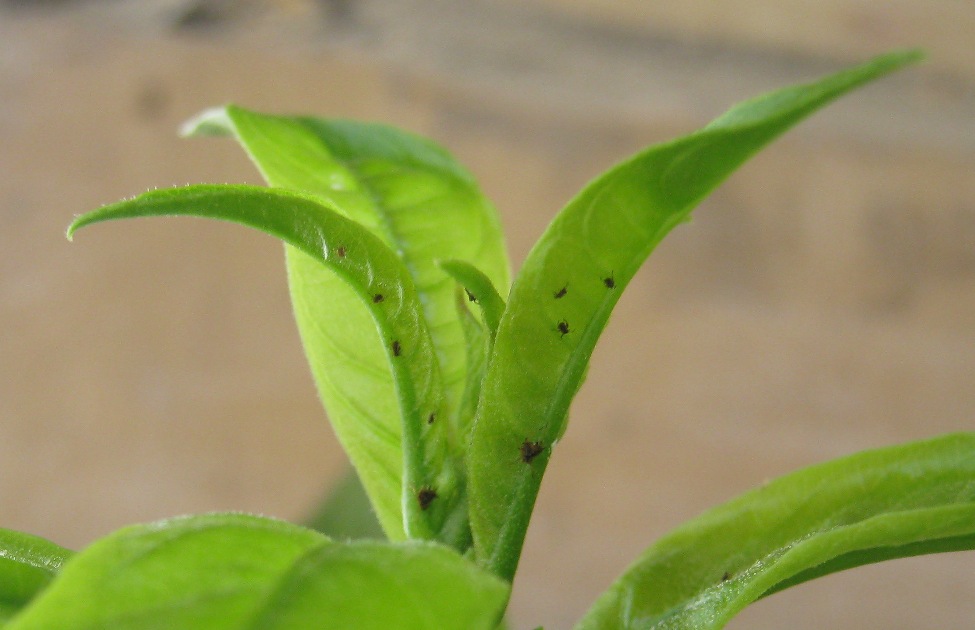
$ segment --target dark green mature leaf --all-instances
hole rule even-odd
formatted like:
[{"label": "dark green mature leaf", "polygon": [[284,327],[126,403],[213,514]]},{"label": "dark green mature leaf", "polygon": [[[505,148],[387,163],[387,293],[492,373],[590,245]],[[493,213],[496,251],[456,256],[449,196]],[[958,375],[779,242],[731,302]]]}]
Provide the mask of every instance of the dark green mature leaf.
[{"label": "dark green mature leaf", "polygon": [[861,453],[792,473],[691,520],[653,545],[601,596],[576,630],[625,629],[713,630],[721,627],[749,603],[778,590],[828,573],[868,563],[919,554],[975,548],[975,433],[964,433]]},{"label": "dark green mature leaf", "polygon": [[181,518],[126,528],[97,542],[67,563],[61,575],[7,626],[10,630],[89,630],[96,627],[117,630],[219,630],[369,628],[409,629],[486,628],[499,617],[507,595],[507,585],[446,547],[429,543],[334,543],[314,531],[272,519],[239,514],[214,514]]},{"label": "dark green mature leaf", "polygon": [[[338,433],[364,479],[372,483],[377,511],[384,524],[404,514],[401,529],[387,524],[387,531],[405,531],[411,537],[430,538],[438,534],[462,496],[462,472],[447,452],[447,426],[426,423],[428,415],[444,408],[438,365],[413,283],[401,260],[375,236],[355,222],[332,211],[316,197],[281,190],[256,187],[200,185],[152,192],[82,215],[69,227],[69,236],[79,227],[100,221],[144,216],[189,215],[232,221],[260,229],[292,245],[292,258],[333,270],[368,309],[381,339],[386,363],[392,374],[400,413],[386,414],[373,424],[371,415],[343,415],[332,419]],[[357,355],[334,357],[346,371],[360,369]],[[316,323],[319,327],[340,326],[341,321]]]},{"label": "dark green mature leaf", "polygon": [[11,530],[0,529],[0,625],[17,612],[50,583],[73,552],[67,550],[39,537]]},{"label": "dark green mature leaf", "polygon": [[920,58],[915,52],[890,54],[808,85],[788,88],[738,105],[700,131],[641,152],[595,179],[557,216],[530,253],[513,286],[497,334],[475,423],[468,467],[472,530],[479,559],[505,577],[514,573],[530,514],[550,450],[563,433],[571,400],[579,387],[596,341],[622,291],[657,243],[675,226],[685,220],[695,205],[761,147],[820,107],[849,91]]},{"label": "dark green mature leaf", "polygon": [[[460,438],[472,420],[462,401],[467,371],[463,328],[454,306],[453,285],[436,264],[437,259],[460,258],[484,270],[489,280],[506,291],[509,281],[508,264],[497,216],[471,176],[448,153],[430,141],[389,126],[351,121],[263,115],[233,106],[206,111],[185,127],[189,135],[234,135],[271,185],[316,195],[339,212],[367,227],[400,255],[414,279],[442,372],[446,401],[443,409],[427,411],[454,427],[455,458],[461,459]],[[369,313],[329,272],[299,256],[288,255],[290,284],[297,322],[325,406],[334,424],[346,427],[361,422],[379,427],[399,409],[388,380],[384,352],[370,332]],[[389,512],[385,487],[375,482],[370,470],[390,465],[386,462],[353,458],[389,538],[402,539],[402,528]],[[339,435],[346,448],[354,448],[353,435]],[[466,509],[458,504],[455,508],[466,522]],[[445,534],[445,538],[470,538],[462,534]]]}]

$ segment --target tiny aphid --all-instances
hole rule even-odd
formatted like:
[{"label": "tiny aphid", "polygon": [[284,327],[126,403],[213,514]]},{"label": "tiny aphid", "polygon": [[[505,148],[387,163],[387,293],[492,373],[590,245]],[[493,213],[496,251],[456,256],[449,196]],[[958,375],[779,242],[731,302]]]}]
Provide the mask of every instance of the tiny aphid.
[{"label": "tiny aphid", "polygon": [[562,287],[559,291],[553,293],[554,298],[556,299],[560,299],[566,295],[567,293],[567,285]]},{"label": "tiny aphid", "polygon": [[436,413],[432,413],[428,415],[427,424],[432,424],[434,423],[436,419]]},{"label": "tiny aphid", "polygon": [[612,289],[616,287],[616,285],[615,280],[613,276],[610,276],[603,279],[603,283],[607,288]]},{"label": "tiny aphid", "polygon": [[339,246],[337,249],[337,253],[338,257],[343,258],[346,256],[346,248],[343,246]]},{"label": "tiny aphid", "polygon": [[391,346],[394,356],[401,356],[401,346],[399,340],[394,340]]},{"label": "tiny aphid", "polygon": [[373,303],[379,303],[383,301],[384,301],[384,296],[380,293],[378,293],[374,295],[372,299]]},{"label": "tiny aphid", "polygon": [[571,331],[567,322],[567,321],[563,320],[558,323],[557,327],[559,332],[560,332],[562,337],[563,337]]},{"label": "tiny aphid", "polygon": [[421,510],[426,510],[437,497],[436,491],[428,487],[424,487],[417,493],[417,500]]},{"label": "tiny aphid", "polygon": [[726,582],[732,578],[732,574],[731,573],[726,571],[727,572],[724,572],[721,578],[721,582]]},{"label": "tiny aphid", "polygon": [[477,303],[478,303],[478,301],[475,295],[471,293],[472,292],[465,288],[465,292],[470,302]]},{"label": "tiny aphid", "polygon": [[520,451],[522,462],[529,463],[544,450],[544,445],[539,441],[530,441],[526,438],[520,447]]}]

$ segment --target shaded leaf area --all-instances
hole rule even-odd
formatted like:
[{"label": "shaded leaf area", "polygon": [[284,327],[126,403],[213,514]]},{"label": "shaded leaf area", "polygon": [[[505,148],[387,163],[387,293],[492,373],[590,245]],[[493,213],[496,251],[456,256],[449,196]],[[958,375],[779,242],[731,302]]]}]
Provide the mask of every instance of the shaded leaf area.
[{"label": "shaded leaf area", "polygon": [[[467,362],[466,382],[459,409],[458,443],[465,446],[469,443],[484,376],[499,321],[505,307],[504,301],[491,281],[485,274],[465,261],[449,260],[440,262],[440,266],[458,283],[457,307],[465,337]],[[480,311],[480,318],[475,316],[471,309]]]},{"label": "shaded leaf area", "polygon": [[336,540],[371,539],[384,539],[384,534],[360,480],[354,469],[350,467],[312,512],[305,521],[306,525]]},{"label": "shaded leaf area", "polygon": [[[427,139],[384,125],[352,121],[264,115],[235,106],[208,110],[184,127],[187,135],[231,135],[237,139],[271,185],[313,194],[350,219],[357,221],[397,252],[414,280],[442,374],[445,401],[441,408],[424,411],[453,428],[454,459],[463,459],[462,438],[472,421],[471,406],[465,404],[464,394],[469,383],[464,328],[454,306],[452,281],[436,265],[437,259],[460,258],[483,270],[493,283],[506,291],[509,281],[507,257],[497,216],[472,176],[445,151]],[[291,293],[301,337],[325,408],[336,427],[386,426],[399,410],[395,392],[389,384],[386,358],[380,341],[371,334],[367,309],[325,268],[289,251],[288,266]],[[402,539],[405,533],[392,512],[383,470],[395,459],[352,457],[389,538]],[[464,523],[460,531],[444,532],[441,538],[461,547],[469,542],[465,505],[454,503],[451,521]],[[357,434],[346,429],[338,436],[347,450],[356,450]],[[419,488],[404,488],[404,494],[417,493]]]},{"label": "shaded leaf area", "polygon": [[5,627],[11,630],[41,629],[78,630],[96,628],[138,630],[179,628],[183,630],[245,630],[281,628],[323,629],[340,628],[487,628],[500,614],[508,586],[446,547],[430,543],[333,543],[317,532],[272,519],[240,514],[212,514],[180,518],[125,528],[97,542],[71,559],[53,583]]},{"label": "shaded leaf area", "polygon": [[0,529],[0,625],[11,617],[47,586],[58,573],[63,565],[74,553],[40,537],[10,530]]},{"label": "shaded leaf area", "polygon": [[[233,221],[262,230],[289,243],[305,263],[330,268],[369,311],[372,329],[377,330],[388,371],[392,372],[399,413],[391,413],[370,424],[373,415],[332,417],[337,432],[353,461],[360,463],[360,473],[375,490],[374,504],[387,532],[421,538],[436,537],[462,492],[461,472],[447,453],[447,431],[445,425],[431,425],[420,419],[444,407],[436,358],[413,283],[401,260],[372,233],[322,204],[319,198],[282,190],[248,186],[199,185],[151,192],[80,216],[69,228],[69,235],[82,226],[106,220],[146,216],[187,215]],[[436,492],[437,501],[420,502],[416,496],[425,488]],[[342,365],[353,371],[357,357],[345,357]],[[318,322],[316,327],[339,326],[341,322]]]},{"label": "shaded leaf area", "polygon": [[753,601],[803,581],[859,565],[927,553],[975,549],[975,433],[963,433],[861,453],[792,473],[709,511],[679,527],[645,551],[601,597],[576,628],[580,630],[625,629],[713,630],[722,627],[738,612]]},{"label": "shaded leaf area", "polygon": [[479,306],[483,316],[483,320],[492,340],[496,334],[499,323],[505,308],[504,300],[491,281],[489,277],[474,266],[463,261],[455,260],[447,260],[440,263],[440,267],[445,271],[463,288],[468,301],[475,303]]},{"label": "shaded leaf area", "polygon": [[893,53],[810,84],[788,88],[739,104],[700,131],[641,152],[594,179],[557,216],[531,251],[514,283],[498,329],[476,417],[469,459],[471,522],[478,559],[504,577],[514,575],[528,522],[550,451],[565,429],[570,402],[581,385],[592,351],[623,289],[656,245],[673,227],[686,220],[694,207],[741,164],[777,136],[825,104],[855,88],[920,58],[916,52]]}]

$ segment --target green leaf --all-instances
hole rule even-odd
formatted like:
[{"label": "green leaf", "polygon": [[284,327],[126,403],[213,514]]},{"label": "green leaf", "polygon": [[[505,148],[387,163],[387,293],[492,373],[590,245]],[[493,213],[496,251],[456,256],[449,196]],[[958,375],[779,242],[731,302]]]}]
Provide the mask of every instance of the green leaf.
[{"label": "green leaf", "polygon": [[215,514],[175,519],[125,528],[91,545],[68,562],[57,579],[6,626],[4,630],[104,628],[142,630],[170,628],[218,630],[249,627],[244,624],[258,613],[279,582],[303,555],[329,541],[316,532],[274,520],[238,514]]},{"label": "green leaf", "polygon": [[[467,373],[463,326],[454,308],[453,285],[436,264],[437,259],[461,258],[483,270],[492,283],[506,290],[509,282],[508,263],[497,215],[472,178],[446,151],[427,140],[389,126],[351,121],[263,115],[234,106],[208,110],[184,127],[186,135],[232,135],[240,142],[270,184],[315,195],[339,212],[365,226],[401,256],[414,281],[440,366],[446,399],[440,409],[426,409],[424,413],[451,424],[454,458],[461,460],[466,443],[459,440],[473,420],[463,402]],[[336,427],[361,423],[379,427],[398,411],[398,402],[386,376],[385,352],[369,330],[369,314],[350,291],[319,265],[288,252],[288,273],[297,323],[325,408]],[[386,485],[374,482],[377,477],[391,478],[392,452],[386,460],[353,458],[388,537],[401,540],[405,533],[389,509],[391,501]],[[441,538],[459,544],[470,537],[466,523],[460,533],[444,532]],[[466,521],[466,508],[454,502],[452,522]],[[339,434],[347,450],[356,446]]]},{"label": "green leaf", "polygon": [[[234,135],[271,185],[314,194],[342,213],[367,227],[402,257],[415,282],[442,369],[449,416],[469,425],[470,419],[456,418],[466,376],[463,329],[454,308],[453,285],[436,263],[439,259],[461,259],[483,271],[490,282],[506,291],[509,283],[508,263],[497,213],[480,191],[473,177],[443,149],[426,139],[389,126],[354,121],[263,115],[234,106],[209,110],[186,125],[185,132],[191,135]],[[320,339],[314,334],[302,334],[316,367],[326,407],[334,415],[332,400],[338,396],[368,401],[373,398],[359,394],[356,382],[344,387],[344,373],[328,367],[333,354],[358,353],[358,343],[352,344],[341,338]],[[294,302],[309,317],[298,320],[302,330],[316,322],[344,318],[345,302],[332,295],[331,286],[318,287],[321,273],[316,268],[291,269]],[[329,350],[321,351],[310,348],[320,344]]]},{"label": "green leaf", "polygon": [[479,560],[509,579],[515,571],[528,520],[551,448],[564,432],[570,402],[580,386],[593,348],[620,294],[655,246],[673,227],[686,220],[694,206],[761,147],[823,105],[853,89],[920,58],[916,52],[893,53],[810,84],[781,90],[738,105],[697,133],[643,151],[606,172],[584,188],[554,220],[530,253],[513,286],[495,340],[474,428],[468,466],[472,530]]},{"label": "green leaf", "polygon": [[712,630],[723,627],[734,615],[754,600],[814,577],[863,564],[919,554],[975,548],[975,433],[964,433],[857,454],[792,473],[691,520],[654,544],[606,591],[577,626],[577,630],[626,629]]},{"label": "green leaf", "polygon": [[123,529],[93,544],[68,562],[60,576],[7,626],[10,630],[89,630],[96,627],[117,630],[149,630],[153,629],[212,630],[371,628],[491,628],[501,614],[507,594],[507,585],[448,548],[429,543],[333,543],[317,532],[272,519],[238,514],[214,514],[175,519]]},{"label": "green leaf", "polygon": [[440,267],[458,282],[462,286],[469,301],[477,303],[481,309],[491,340],[495,337],[505,306],[503,299],[492,283],[489,277],[474,266],[463,261],[455,260],[449,260],[440,262]]},{"label": "green leaf", "polygon": [[74,553],[46,540],[32,535],[10,530],[0,529],[0,626],[47,586],[60,570],[62,565]]},{"label": "green leaf", "polygon": [[447,628],[492,630],[499,622],[508,597],[509,585],[447,547],[425,542],[411,542],[394,545],[370,540],[319,548],[302,558],[268,603],[266,614],[256,619],[252,627],[271,630],[351,628],[384,630],[397,628],[423,630],[442,630]]},{"label": "green leaf", "polygon": [[[392,372],[398,409],[381,417],[341,415],[331,420],[365,483],[373,492],[377,512],[387,531],[425,539],[437,535],[462,497],[462,472],[447,454],[447,430],[443,424],[427,424],[428,415],[444,408],[438,366],[414,285],[401,260],[381,241],[357,223],[334,212],[314,196],[261,187],[198,185],[183,188],[155,191],[82,215],[70,226],[68,234],[85,225],[111,219],[166,215],[189,215],[233,221],[265,231],[292,245],[292,259],[301,259],[301,264],[326,267],[340,277],[370,314],[381,339],[387,372]],[[336,357],[344,371],[369,369],[358,365],[357,356]],[[340,326],[342,321],[316,323],[319,327]]]}]

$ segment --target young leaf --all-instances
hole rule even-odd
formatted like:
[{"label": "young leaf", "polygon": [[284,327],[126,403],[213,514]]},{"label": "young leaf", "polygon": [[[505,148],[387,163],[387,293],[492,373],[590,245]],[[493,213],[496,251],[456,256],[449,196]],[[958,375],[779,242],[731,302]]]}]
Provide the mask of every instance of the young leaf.
[{"label": "young leaf", "polygon": [[496,334],[505,306],[503,299],[487,276],[473,265],[460,260],[448,260],[440,262],[440,267],[462,286],[469,301],[477,303],[481,308],[485,324],[487,328],[492,342]]},{"label": "young leaf", "polygon": [[[270,185],[318,195],[335,209],[367,227],[403,258],[417,288],[442,370],[448,408],[441,418],[448,420],[456,416],[465,382],[464,335],[453,302],[453,285],[435,263],[440,259],[461,259],[482,270],[491,283],[506,291],[509,283],[508,263],[498,217],[470,174],[445,151],[428,140],[386,125],[353,121],[264,115],[233,106],[206,111],[184,127],[188,135],[232,135],[241,143]],[[308,316],[298,321],[302,330],[344,315],[345,302],[331,293],[331,285],[319,286],[321,270],[303,266],[298,269],[291,265],[293,301]],[[346,385],[343,371],[330,367],[334,354],[355,354],[358,347],[334,338],[323,340],[303,331],[304,344],[318,365],[325,406],[333,416],[333,399],[343,397],[369,401],[352,384]],[[330,349],[323,351],[313,348],[320,343]],[[470,418],[457,420],[468,425]]]},{"label": "young leaf", "polygon": [[177,628],[184,630],[214,630],[370,628],[415,628],[419,630],[447,628],[492,628],[503,611],[509,586],[448,548],[430,543],[389,544],[376,542],[334,543],[316,532],[273,519],[237,514],[215,514],[182,518],[126,528],[100,540],[68,562],[59,578],[6,626],[10,630],[57,630]]},{"label": "young leaf", "polygon": [[41,538],[15,531],[0,529],[0,626],[11,617],[47,586],[60,570],[62,566],[73,553]]},{"label": "young leaf", "polygon": [[794,124],[840,95],[920,58],[915,52],[890,54],[810,84],[784,89],[738,105],[700,131],[641,152],[595,179],[559,213],[530,253],[514,284],[496,337],[475,422],[468,466],[472,529],[479,560],[509,579],[515,571],[528,520],[551,448],[564,431],[570,401],[579,388],[596,341],[622,291],[657,243],[676,225],[686,220],[693,207],[750,156]]},{"label": "young leaf", "polygon": [[654,544],[605,592],[577,626],[577,630],[629,628],[683,630],[716,630],[751,602],[786,587],[842,569],[888,559],[942,551],[975,549],[975,433],[962,433],[858,454],[792,473],[691,520]]},{"label": "young leaf", "polygon": [[[426,424],[428,412],[444,408],[438,366],[413,283],[401,260],[372,233],[322,204],[318,197],[261,187],[202,185],[156,191],[82,215],[70,226],[68,234],[85,225],[110,219],[166,215],[189,215],[233,221],[256,228],[282,239],[293,247],[292,257],[302,259],[302,264],[326,267],[339,276],[370,313],[381,338],[386,362],[392,372],[399,411],[378,417],[367,414],[332,417],[334,426],[367,486],[372,488],[377,512],[388,531],[426,539],[437,535],[460,497],[462,473],[447,452],[447,432],[444,426]],[[351,371],[357,362],[354,356],[340,358]],[[426,502],[417,498],[423,491],[436,494]],[[338,326],[342,322],[317,322],[318,326]]]}]

